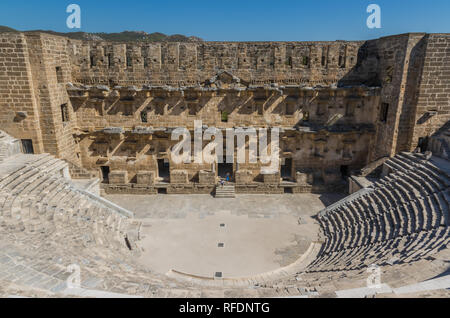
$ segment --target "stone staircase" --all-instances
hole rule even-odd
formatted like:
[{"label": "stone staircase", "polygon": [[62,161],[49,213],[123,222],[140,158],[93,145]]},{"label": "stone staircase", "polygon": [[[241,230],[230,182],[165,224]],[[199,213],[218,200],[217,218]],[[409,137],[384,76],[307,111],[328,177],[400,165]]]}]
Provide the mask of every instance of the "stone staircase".
[{"label": "stone staircase", "polygon": [[215,198],[235,198],[235,186],[231,184],[227,184],[223,185],[217,185],[216,188],[215,194]]}]

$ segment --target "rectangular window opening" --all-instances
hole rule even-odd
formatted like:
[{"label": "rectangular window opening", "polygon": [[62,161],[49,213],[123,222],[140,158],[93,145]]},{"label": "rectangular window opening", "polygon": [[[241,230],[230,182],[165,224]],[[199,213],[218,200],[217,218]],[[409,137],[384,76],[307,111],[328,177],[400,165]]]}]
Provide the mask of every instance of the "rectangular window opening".
[{"label": "rectangular window opening", "polygon": [[90,66],[91,68],[96,66],[95,58],[94,56],[90,56]]},{"label": "rectangular window opening", "polygon": [[62,122],[68,122],[69,120],[69,116],[68,105],[66,104],[62,104],[61,106],[61,110]]},{"label": "rectangular window opening", "polygon": [[308,66],[309,64],[309,57],[307,56],[303,56],[302,64],[305,66]]},{"label": "rectangular window opening", "polygon": [[140,114],[142,124],[143,123],[147,123],[148,121],[148,115],[147,111],[142,111]]},{"label": "rectangular window opening", "polygon": [[381,104],[380,117],[380,121],[385,123],[386,122],[387,122],[388,115],[389,109],[389,104],[387,103],[383,103]]},{"label": "rectangular window opening", "polygon": [[21,140],[22,146],[22,152],[25,154],[34,154],[34,152],[33,143],[31,139],[23,139]]},{"label": "rectangular window opening", "polygon": [[345,68],[345,57],[341,55],[340,57],[339,55],[339,67],[341,68]]},{"label": "rectangular window opening", "polygon": [[58,67],[56,67],[57,82],[60,83],[64,83],[64,79],[62,69],[59,65]]},{"label": "rectangular window opening", "polygon": [[221,121],[227,123],[228,121],[228,112],[224,111],[221,113]]}]

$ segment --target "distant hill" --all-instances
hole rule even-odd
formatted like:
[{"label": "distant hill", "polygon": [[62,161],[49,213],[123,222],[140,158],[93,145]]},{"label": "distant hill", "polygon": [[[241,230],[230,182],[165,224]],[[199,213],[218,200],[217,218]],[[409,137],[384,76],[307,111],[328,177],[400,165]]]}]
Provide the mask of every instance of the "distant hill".
[{"label": "distant hill", "polygon": [[9,27],[5,26],[0,26],[0,32],[18,32],[18,31]]},{"label": "distant hill", "polygon": [[[31,30],[26,32],[40,32],[67,37],[72,39],[83,40],[103,41],[120,42],[202,42],[202,39],[194,36],[189,37],[181,34],[169,35],[157,32],[153,33],[149,33],[142,31],[126,31],[118,33],[97,33],[75,32],[62,33],[49,30]],[[22,32],[5,26],[0,26],[0,32]]]}]

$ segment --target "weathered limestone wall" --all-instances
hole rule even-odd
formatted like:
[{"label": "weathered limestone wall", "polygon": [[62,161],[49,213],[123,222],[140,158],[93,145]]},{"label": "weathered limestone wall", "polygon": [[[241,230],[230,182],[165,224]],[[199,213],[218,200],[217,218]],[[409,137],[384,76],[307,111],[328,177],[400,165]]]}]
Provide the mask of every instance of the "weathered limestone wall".
[{"label": "weathered limestone wall", "polygon": [[29,55],[29,47],[24,35],[19,33],[0,33],[0,125],[2,130],[19,139],[32,139],[35,152],[42,152],[44,149],[40,124],[40,105],[36,99]]},{"label": "weathered limestone wall", "polygon": [[[380,97],[380,101],[377,107],[376,129],[377,133],[374,143],[374,150],[371,156],[371,161],[376,160],[382,157],[394,155],[396,146],[396,138],[398,134],[400,113],[402,113],[407,75],[409,60],[409,54],[414,45],[410,34],[404,34],[366,42],[360,53],[358,65],[353,72],[364,77],[360,80],[373,85],[378,85],[382,87]],[[385,118],[382,117],[383,105],[387,109]]]},{"label": "weathered limestone wall", "polygon": [[[314,89],[286,88],[275,92],[264,89],[253,91],[199,91],[171,92],[155,89],[139,89],[128,90],[124,88],[110,89],[102,91],[95,87],[86,89],[71,86],[69,93],[78,122],[76,126],[82,130],[98,127],[114,127],[133,128],[138,126],[149,127],[186,127],[192,129],[194,125],[194,120],[201,120],[204,125],[222,128],[230,128],[238,126],[265,127],[269,125],[287,127],[292,127],[298,124],[307,115],[307,122],[324,125],[336,115],[340,116],[335,123],[341,125],[372,125],[377,119],[377,108],[379,101],[379,89],[358,87],[339,89]],[[227,122],[223,120],[223,112],[227,112]]]},{"label": "weathered limestone wall", "polygon": [[[412,151],[418,146],[420,137],[428,137],[441,128],[449,119],[449,70],[447,66],[450,57],[448,52],[449,34],[434,34],[413,33],[383,38],[367,42],[361,50],[358,64],[353,72],[363,77],[373,85],[381,86],[381,99],[378,107],[377,132],[375,143],[375,151],[370,159],[374,160],[387,156],[392,156],[402,151]],[[385,121],[381,120],[382,104],[388,105],[387,117]],[[356,76],[349,73],[348,78]]]},{"label": "weathered limestone wall", "polygon": [[418,91],[420,82],[421,81],[425,55],[425,50],[427,46],[427,40],[428,36],[422,34],[418,34],[414,37],[411,36],[410,44],[412,47],[410,51],[409,58],[405,63],[405,68],[407,71],[403,101],[404,101],[398,121],[398,134],[396,140],[396,147],[395,154],[404,151],[412,151],[418,144],[412,145],[411,141],[417,108]]},{"label": "weathered limestone wall", "polygon": [[[169,156],[170,149],[177,141],[170,141],[171,129],[179,126],[194,129],[194,120],[201,120],[204,125],[221,129],[239,127],[284,127],[280,142],[282,164],[278,175],[269,176],[261,175],[261,164],[233,164],[232,169],[238,192],[278,193],[284,190],[278,185],[281,179],[290,180],[294,192],[324,190],[328,184],[338,184],[348,170],[360,168],[375,160],[403,151],[411,151],[419,144],[419,138],[431,136],[450,120],[449,35],[414,33],[392,36],[364,42],[280,42],[128,43],[86,42],[38,33],[0,33],[0,121],[4,130],[16,138],[32,139],[35,153],[48,152],[69,161],[72,173],[77,176],[109,174],[110,183],[120,192],[134,187],[143,193],[156,193],[158,186],[169,184],[169,193],[208,192],[216,179],[219,167],[208,164],[175,164]],[[161,165],[168,165],[169,169],[160,176]],[[284,166],[289,162],[290,172]]]},{"label": "weathered limestone wall", "polygon": [[336,82],[356,64],[358,51],[363,42],[240,42],[168,43],[140,44],[115,44],[103,42],[92,42],[70,41],[70,47],[72,52],[73,76],[76,81],[86,84],[140,85],[147,84],[157,85],[188,86],[201,82],[214,75],[219,70],[230,70],[237,76],[247,80],[254,84],[267,84],[273,82],[284,84],[304,83],[313,86],[319,84],[329,85]]},{"label": "weathered limestone wall", "polygon": [[427,43],[421,75],[417,95],[417,103],[413,118],[413,130],[410,130],[408,144],[411,150],[417,146],[421,137],[430,137],[448,123],[450,119],[450,34],[431,34],[427,36]]},{"label": "weathered limestone wall", "polygon": [[[139,135],[125,132],[121,135],[116,134],[99,133],[80,135],[80,142],[83,168],[96,172],[102,166],[109,166],[112,171],[127,171],[127,182],[151,185],[164,179],[158,172],[158,160],[167,160],[170,165],[168,181],[175,184],[196,183],[215,183],[215,179],[218,175],[218,166],[213,167],[209,164],[184,163],[176,164],[169,155],[169,149],[179,141],[171,141],[169,133],[156,133],[152,135]],[[368,164],[367,155],[370,151],[374,131],[370,129],[343,132],[335,131],[323,131],[319,132],[290,130],[280,134],[280,157],[293,160],[289,178],[294,181],[297,172],[315,174],[310,183],[330,183],[330,176],[341,178],[340,166],[346,166],[350,169],[358,169]],[[264,178],[261,174],[261,167],[265,165],[258,163],[233,164],[233,173],[236,177],[236,183],[264,182]],[[204,176],[209,171],[215,171],[213,174],[214,178]],[[151,173],[151,181],[138,181],[149,179],[147,173]],[[251,149],[246,148],[246,159]],[[145,175],[138,175],[142,171],[146,171]],[[204,175],[203,182],[201,176],[202,171]],[[235,149],[235,159],[237,155],[237,149]],[[340,181],[334,179],[334,183]]]},{"label": "weathered limestone wall", "polygon": [[[80,163],[77,154],[77,147],[72,135],[76,122],[76,115],[73,111],[66,89],[66,83],[71,81],[70,71],[71,67],[68,54],[67,43],[67,39],[63,37],[58,37],[40,33],[32,34],[26,34],[27,43],[33,48],[29,50],[30,59],[32,62],[32,74],[34,83],[35,95],[40,106],[41,115],[40,117],[44,147],[44,151],[68,160],[76,164]],[[62,109],[62,105],[66,105],[67,117],[67,121],[63,122]]]},{"label": "weathered limestone wall", "polygon": [[[70,71],[71,67],[69,59],[66,38],[37,33],[1,33],[0,38],[1,51],[0,56],[1,70],[0,89],[2,93],[0,101],[0,120],[5,131],[19,139],[32,139],[34,153],[46,152],[79,164],[74,141],[72,135],[76,121],[66,89],[66,83],[71,81]],[[62,104],[67,104],[68,121],[63,123],[61,112]]]}]

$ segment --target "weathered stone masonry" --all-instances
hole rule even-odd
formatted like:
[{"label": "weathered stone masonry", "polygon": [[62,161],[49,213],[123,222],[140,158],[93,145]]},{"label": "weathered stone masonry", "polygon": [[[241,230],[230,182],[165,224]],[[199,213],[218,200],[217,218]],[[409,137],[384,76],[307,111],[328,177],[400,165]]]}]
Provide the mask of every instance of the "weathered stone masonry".
[{"label": "weathered stone masonry", "polygon": [[[162,189],[170,193],[208,193],[213,191],[218,176],[230,171],[238,192],[257,193],[282,193],[288,189],[293,192],[324,191],[340,185],[342,176],[375,160],[404,151],[412,151],[449,121],[450,113],[450,34],[405,34],[363,42],[225,42],[128,44],[78,41],[39,33],[2,33],[0,37],[0,115],[1,128],[16,138],[31,140],[35,153],[47,152],[69,161],[73,176],[99,175],[104,177],[108,192],[156,193]],[[260,164],[221,165],[173,164],[169,155],[171,130],[179,126],[193,129],[194,120],[201,120],[205,126],[222,129],[236,127],[281,127],[283,132],[280,139],[281,164],[279,173],[272,176],[260,175]]]}]

